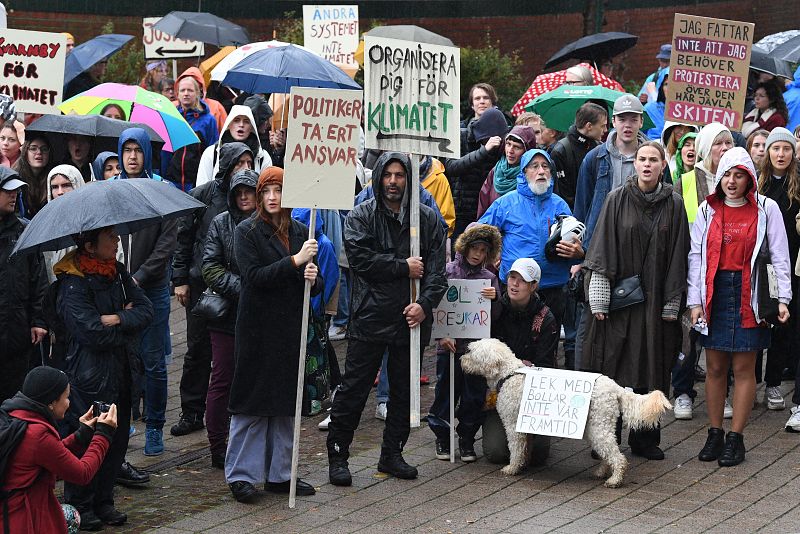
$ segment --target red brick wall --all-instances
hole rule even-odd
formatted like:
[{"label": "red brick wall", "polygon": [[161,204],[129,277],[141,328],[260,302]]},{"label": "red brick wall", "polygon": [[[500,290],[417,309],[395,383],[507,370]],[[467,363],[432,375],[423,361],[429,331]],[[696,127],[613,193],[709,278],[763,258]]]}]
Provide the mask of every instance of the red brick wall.
[{"label": "red brick wall", "polygon": [[[631,9],[606,11],[604,31],[623,31],[641,36],[635,48],[616,58],[619,68],[617,76],[620,80],[641,80],[657,66],[654,57],[660,45],[671,39],[674,12],[678,11],[703,16],[719,16],[730,19],[754,22],[756,26],[756,39],[775,32],[800,27],[800,9],[788,5],[794,2],[766,2],[755,0],[740,0],[674,8]],[[492,41],[497,41],[504,52],[518,50],[524,64],[523,71],[524,77],[531,80],[540,72],[547,59],[565,44],[581,37],[583,32],[583,18],[580,12],[560,15],[546,15],[531,17],[502,17],[394,19],[392,23],[413,23],[450,37],[457,45],[479,47],[485,43],[487,31]],[[69,31],[75,35],[79,42],[97,34],[109,17],[102,16],[16,11],[9,13],[9,23],[11,27],[49,31]],[[270,39],[277,21],[273,19],[241,19],[235,21],[247,27],[252,37],[257,40]],[[114,17],[115,31],[141,36],[141,19],[137,17]]]}]

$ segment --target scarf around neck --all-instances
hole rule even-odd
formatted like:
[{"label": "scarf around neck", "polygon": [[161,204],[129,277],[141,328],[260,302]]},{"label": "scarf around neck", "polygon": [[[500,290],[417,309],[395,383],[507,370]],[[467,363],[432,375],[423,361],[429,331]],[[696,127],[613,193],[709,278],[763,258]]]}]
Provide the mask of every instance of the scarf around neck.
[{"label": "scarf around neck", "polygon": [[493,185],[496,192],[501,196],[506,194],[511,191],[516,189],[517,183],[517,177],[520,171],[520,164],[510,166],[506,157],[504,156],[499,159],[494,168],[494,172]]},{"label": "scarf around neck", "polygon": [[87,254],[81,252],[76,255],[78,267],[83,274],[96,274],[111,279],[115,277],[117,272],[116,263],[116,259],[106,260],[102,260],[92,257]]}]

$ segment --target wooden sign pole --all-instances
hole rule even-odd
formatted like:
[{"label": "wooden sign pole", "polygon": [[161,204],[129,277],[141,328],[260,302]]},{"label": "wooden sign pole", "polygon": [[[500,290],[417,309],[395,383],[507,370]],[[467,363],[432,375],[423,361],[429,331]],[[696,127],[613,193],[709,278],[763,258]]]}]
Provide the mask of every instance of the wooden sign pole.
[{"label": "wooden sign pole", "polygon": [[[410,329],[410,424],[411,428],[420,427],[420,380],[421,336],[420,325]],[[410,256],[415,257],[420,256],[419,221],[419,211],[420,197],[419,193],[420,181],[418,156],[410,153],[411,165],[411,173],[410,220]],[[411,303],[416,302],[420,291],[420,279],[411,279]]]}]

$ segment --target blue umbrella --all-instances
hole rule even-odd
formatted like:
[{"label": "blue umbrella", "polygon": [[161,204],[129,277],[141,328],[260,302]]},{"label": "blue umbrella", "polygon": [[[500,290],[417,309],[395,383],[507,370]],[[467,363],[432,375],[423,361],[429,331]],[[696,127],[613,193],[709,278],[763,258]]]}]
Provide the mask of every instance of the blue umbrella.
[{"label": "blue umbrella", "polygon": [[144,178],[125,179],[90,182],[70,193],[50,201],[25,228],[14,248],[11,255],[53,250],[59,250],[74,245],[73,235],[113,225],[119,234],[128,234],[150,225],[157,224],[166,219],[180,217],[207,206],[168,183]]},{"label": "blue umbrella", "polygon": [[360,89],[361,87],[342,70],[327,60],[294,45],[270,48],[253,53],[229,70],[222,83],[249,93],[289,93],[291,87],[337,88],[342,89]]},{"label": "blue umbrella", "polygon": [[65,86],[80,74],[86,71],[94,65],[106,59],[121,49],[134,36],[119,34],[106,34],[98,36],[75,47],[67,56],[65,64],[64,84]]}]

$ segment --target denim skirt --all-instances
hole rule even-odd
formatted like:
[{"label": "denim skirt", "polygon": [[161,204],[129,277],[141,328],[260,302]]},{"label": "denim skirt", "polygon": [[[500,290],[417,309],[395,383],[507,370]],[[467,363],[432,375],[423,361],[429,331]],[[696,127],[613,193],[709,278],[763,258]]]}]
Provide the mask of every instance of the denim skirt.
[{"label": "denim skirt", "polygon": [[741,324],[741,297],[742,275],[741,271],[717,271],[714,281],[714,292],[712,298],[712,308],[708,328],[709,335],[701,335],[699,341],[701,345],[707,349],[729,352],[749,352],[767,349],[770,344],[770,328],[766,326],[760,326],[753,328],[744,328]]}]

